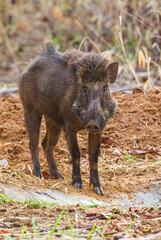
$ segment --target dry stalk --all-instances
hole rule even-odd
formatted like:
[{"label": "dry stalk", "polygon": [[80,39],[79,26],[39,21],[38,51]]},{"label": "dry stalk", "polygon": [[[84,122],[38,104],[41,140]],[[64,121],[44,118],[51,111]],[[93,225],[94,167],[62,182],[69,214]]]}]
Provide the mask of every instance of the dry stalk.
[{"label": "dry stalk", "polygon": [[136,65],[137,62],[137,57],[139,49],[140,49],[143,37],[139,27],[137,25],[136,29],[138,33],[139,37],[139,38],[135,51],[134,59]]},{"label": "dry stalk", "polygon": [[27,164],[28,167],[31,174],[32,176],[33,172],[29,164]]},{"label": "dry stalk", "polygon": [[129,68],[131,71],[138,85],[141,85],[138,78],[136,73],[132,66],[131,65],[128,59],[125,49],[122,35],[122,16],[119,17],[120,21],[120,25],[118,26],[120,26],[120,30],[119,35],[122,49],[125,59],[129,67]]},{"label": "dry stalk", "polygon": [[151,78],[150,73],[150,69],[151,57],[148,57],[147,60],[147,65],[148,79],[149,87],[152,88],[154,87],[154,83]]},{"label": "dry stalk", "polygon": [[148,80],[148,84],[150,89],[154,88],[154,83],[151,78],[150,69],[151,57],[148,56],[148,53],[146,48],[144,46],[143,49],[146,59],[147,66]]},{"label": "dry stalk", "polygon": [[139,18],[136,16],[128,12],[124,11],[122,12],[124,13],[128,16],[135,19],[139,24],[143,25],[149,29],[152,30],[152,27],[149,25],[145,23],[143,17],[142,19],[140,15]]},{"label": "dry stalk", "polygon": [[86,39],[87,41],[87,37],[84,37],[81,42],[79,46],[78,50],[81,51],[82,46],[85,41]]},{"label": "dry stalk", "polygon": [[159,68],[157,69],[161,69],[161,66],[157,63],[155,61],[151,60],[151,64],[152,63],[157,67]]},{"label": "dry stalk", "polygon": [[150,13],[158,13],[160,16],[160,11],[155,9],[151,9],[153,10],[150,10],[143,15],[143,20],[145,17],[146,16]]},{"label": "dry stalk", "polygon": [[77,19],[75,19],[75,21],[78,26],[83,32],[88,40],[90,41],[97,51],[99,54],[100,52],[100,51],[98,47],[94,42],[89,36],[86,32],[83,27]]},{"label": "dry stalk", "polygon": [[[99,33],[90,26],[87,27],[101,40],[101,42],[105,44],[105,46],[108,46],[106,47],[111,48],[111,45],[100,35],[99,34]],[[116,55],[119,59],[124,60],[124,59],[121,55],[116,52],[115,55],[115,57]]]},{"label": "dry stalk", "polygon": [[89,25],[88,28],[93,31],[94,34],[107,46],[110,47],[109,43],[96,31],[93,27]]}]

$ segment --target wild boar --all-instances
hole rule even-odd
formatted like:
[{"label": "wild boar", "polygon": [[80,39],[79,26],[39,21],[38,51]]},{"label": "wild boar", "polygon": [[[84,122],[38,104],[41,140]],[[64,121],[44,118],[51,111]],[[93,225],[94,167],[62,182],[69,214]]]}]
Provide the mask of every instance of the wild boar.
[{"label": "wild boar", "polygon": [[91,53],[86,53],[76,50],[61,53],[56,50],[52,43],[48,43],[41,53],[28,67],[21,77],[19,84],[19,91],[24,110],[25,123],[29,134],[29,146],[31,153],[33,164],[33,174],[38,177],[42,177],[40,166],[38,148],[40,126],[43,114],[46,122],[46,134],[42,142],[42,145],[45,152],[49,168],[51,178],[59,178],[64,179],[58,170],[56,164],[53,154],[53,150],[59,138],[62,128],[65,133],[72,159],[73,170],[72,171],[72,184],[79,189],[83,189],[83,187],[80,170],[80,154],[76,136],[78,131],[86,128],[89,134],[88,144],[90,171],[90,186],[93,185],[94,191],[98,194],[104,194],[100,185],[98,173],[98,158],[100,149],[101,137],[102,132],[108,120],[115,112],[116,100],[112,98],[109,89],[109,83],[114,83],[117,77],[118,71],[118,62],[111,63],[105,58],[99,54]]}]

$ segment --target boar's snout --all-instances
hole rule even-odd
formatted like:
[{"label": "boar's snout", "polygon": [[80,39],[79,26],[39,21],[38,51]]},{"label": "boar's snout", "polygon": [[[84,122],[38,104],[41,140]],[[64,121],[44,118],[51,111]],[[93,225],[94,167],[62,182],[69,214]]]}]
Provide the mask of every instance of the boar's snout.
[{"label": "boar's snout", "polygon": [[86,129],[87,129],[89,133],[91,133],[95,134],[100,132],[101,130],[99,126],[99,125],[92,121],[93,122],[91,122],[86,125]]}]

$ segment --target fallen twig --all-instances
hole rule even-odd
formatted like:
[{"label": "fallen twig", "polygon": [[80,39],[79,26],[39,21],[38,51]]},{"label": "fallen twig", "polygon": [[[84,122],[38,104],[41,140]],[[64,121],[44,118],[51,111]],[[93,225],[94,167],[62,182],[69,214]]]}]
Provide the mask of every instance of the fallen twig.
[{"label": "fallen twig", "polygon": [[18,92],[18,87],[11,87],[13,88],[8,88],[4,90],[1,90],[0,93],[0,98],[6,97],[14,93]]}]

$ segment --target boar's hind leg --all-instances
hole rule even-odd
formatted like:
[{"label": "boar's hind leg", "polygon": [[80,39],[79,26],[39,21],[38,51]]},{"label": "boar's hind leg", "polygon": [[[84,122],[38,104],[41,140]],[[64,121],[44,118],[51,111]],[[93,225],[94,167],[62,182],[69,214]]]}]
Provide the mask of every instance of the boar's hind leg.
[{"label": "boar's hind leg", "polygon": [[57,144],[61,130],[61,126],[56,125],[54,122],[49,119],[46,118],[46,123],[47,131],[45,136],[42,142],[42,145],[45,152],[49,168],[51,178],[60,179],[58,178],[64,179],[64,178],[59,172],[57,169],[56,163],[53,154],[53,150],[55,145]]},{"label": "boar's hind leg", "polygon": [[42,142],[42,146],[45,153],[45,151],[47,143],[47,135],[48,135],[46,131],[46,134]]},{"label": "boar's hind leg", "polygon": [[39,160],[38,146],[39,140],[39,134],[40,126],[42,115],[38,113],[33,109],[25,109],[24,114],[26,126],[29,134],[29,146],[32,158],[33,164],[33,174],[38,177],[42,178],[42,175]]},{"label": "boar's hind leg", "polygon": [[99,194],[104,194],[102,188],[101,189],[99,180],[98,171],[98,158],[100,146],[101,136],[101,134],[93,134],[89,133],[89,153],[90,171],[90,187],[93,183],[93,188],[96,193]]},{"label": "boar's hind leg", "polygon": [[76,132],[73,130],[67,127],[65,128],[65,132],[68,144],[72,158],[73,167],[72,174],[72,184],[78,189],[82,189],[84,188],[82,182],[80,171],[80,154],[78,145],[77,141]]}]

